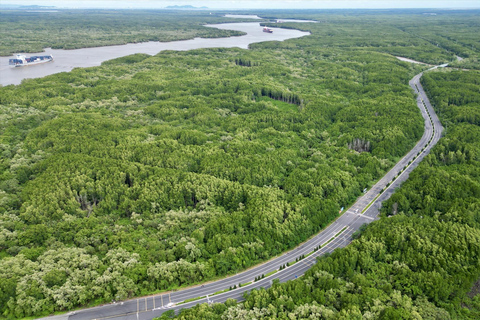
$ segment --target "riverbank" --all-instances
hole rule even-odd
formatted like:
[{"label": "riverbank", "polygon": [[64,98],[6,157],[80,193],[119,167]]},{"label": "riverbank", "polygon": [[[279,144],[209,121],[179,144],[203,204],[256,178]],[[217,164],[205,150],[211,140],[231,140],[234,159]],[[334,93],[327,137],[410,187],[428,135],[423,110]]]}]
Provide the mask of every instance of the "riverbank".
[{"label": "riverbank", "polygon": [[250,44],[266,41],[283,41],[308,35],[310,33],[292,29],[274,28],[274,32],[271,34],[263,32],[259,23],[253,22],[248,23],[228,23],[209,25],[205,26],[225,30],[233,30],[245,33],[243,36],[224,38],[196,38],[191,40],[187,40],[167,42],[150,42],[122,45],[101,47],[67,50],[47,48],[44,53],[33,53],[29,55],[48,54],[54,55],[54,63],[18,68],[13,68],[8,65],[8,60],[12,57],[0,57],[0,84],[4,86],[13,84],[18,85],[25,79],[38,78],[57,73],[70,71],[75,68],[99,66],[102,62],[113,59],[129,55],[140,53],[154,55],[166,50],[182,51],[205,48],[216,48],[220,47],[229,48],[236,47],[247,49]]}]

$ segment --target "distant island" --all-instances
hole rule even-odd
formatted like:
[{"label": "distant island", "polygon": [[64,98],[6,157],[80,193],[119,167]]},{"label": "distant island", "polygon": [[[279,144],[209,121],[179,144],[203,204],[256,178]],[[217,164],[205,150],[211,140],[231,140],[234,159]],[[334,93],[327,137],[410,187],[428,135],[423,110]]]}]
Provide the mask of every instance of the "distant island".
[{"label": "distant island", "polygon": [[57,8],[54,6],[50,6],[34,5],[22,5],[24,6],[20,6],[20,8],[25,9],[48,9]]},{"label": "distant island", "polygon": [[191,5],[180,5],[182,6],[176,5],[172,5],[174,6],[168,6],[164,8],[169,9],[208,9],[208,7],[204,6],[200,7],[196,7]]},{"label": "distant island", "polygon": [[0,4],[0,9],[11,9],[30,10],[42,10],[49,9],[47,10],[56,9],[58,8],[54,6],[50,6],[32,5],[23,5],[5,4]]}]

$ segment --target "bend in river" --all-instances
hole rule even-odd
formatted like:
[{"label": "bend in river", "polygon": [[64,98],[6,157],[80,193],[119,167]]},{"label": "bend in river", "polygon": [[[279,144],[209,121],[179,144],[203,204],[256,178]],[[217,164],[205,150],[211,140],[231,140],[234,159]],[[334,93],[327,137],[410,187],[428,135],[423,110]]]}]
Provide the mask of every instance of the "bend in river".
[{"label": "bend in river", "polygon": [[273,28],[274,33],[264,33],[259,23],[253,22],[247,23],[232,23],[209,25],[206,26],[221,29],[244,31],[246,35],[237,37],[219,38],[198,38],[187,40],[168,42],[152,42],[80,49],[70,50],[53,49],[47,48],[44,53],[35,53],[25,54],[28,56],[51,54],[54,58],[53,62],[17,68],[8,65],[8,60],[14,56],[0,58],[0,84],[4,86],[12,84],[20,84],[23,79],[34,78],[38,78],[57,73],[71,71],[73,68],[99,66],[102,62],[116,58],[138,53],[142,53],[154,55],[164,50],[172,50],[181,51],[204,48],[212,48],[223,47],[227,48],[238,47],[247,49],[250,44],[259,42],[270,41],[283,41],[289,39],[301,37],[310,33],[292,29]]}]

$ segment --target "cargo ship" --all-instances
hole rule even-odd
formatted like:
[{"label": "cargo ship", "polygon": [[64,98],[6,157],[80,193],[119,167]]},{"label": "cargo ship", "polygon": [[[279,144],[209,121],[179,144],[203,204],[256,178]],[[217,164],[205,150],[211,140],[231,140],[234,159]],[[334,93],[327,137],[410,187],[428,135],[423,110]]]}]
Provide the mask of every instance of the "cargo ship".
[{"label": "cargo ship", "polygon": [[17,58],[9,59],[9,65],[11,65],[17,67],[25,66],[43,63],[53,61],[53,55],[37,56],[27,57],[23,55],[17,54],[16,57]]},{"label": "cargo ship", "polygon": [[273,33],[273,30],[271,28],[265,27],[263,28],[263,32],[272,33]]}]

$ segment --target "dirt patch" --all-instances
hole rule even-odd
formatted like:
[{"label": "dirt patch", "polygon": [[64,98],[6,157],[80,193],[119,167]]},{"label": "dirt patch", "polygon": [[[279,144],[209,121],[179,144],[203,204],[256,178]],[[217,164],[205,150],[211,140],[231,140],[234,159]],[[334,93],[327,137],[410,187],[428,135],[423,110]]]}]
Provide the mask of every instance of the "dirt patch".
[{"label": "dirt patch", "polygon": [[474,298],[476,295],[480,294],[480,279],[478,279],[474,284],[471,289],[467,294],[470,298]]}]

